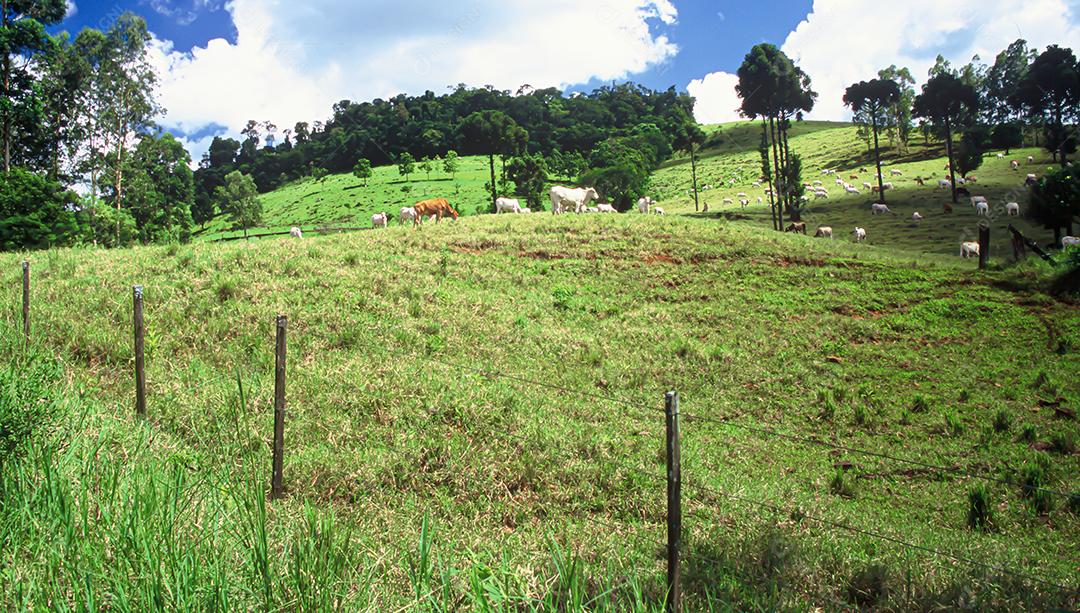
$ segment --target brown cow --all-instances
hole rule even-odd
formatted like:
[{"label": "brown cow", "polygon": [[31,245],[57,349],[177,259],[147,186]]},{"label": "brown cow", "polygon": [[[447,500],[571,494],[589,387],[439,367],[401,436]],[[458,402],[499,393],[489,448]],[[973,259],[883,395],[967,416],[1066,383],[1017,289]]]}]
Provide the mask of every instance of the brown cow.
[{"label": "brown cow", "polygon": [[946,202],[943,206],[943,210],[944,214],[952,214],[953,212],[953,208],[952,204]]},{"label": "brown cow", "polygon": [[448,215],[452,216],[456,221],[459,217],[459,214],[449,203],[446,199],[440,198],[419,202],[413,207],[417,214],[414,225],[422,224],[422,220],[432,216],[436,216],[436,223],[439,223],[444,216]]},{"label": "brown cow", "polygon": [[786,230],[786,232],[793,233],[801,233],[806,235],[806,224],[801,222],[797,223],[792,223]]}]

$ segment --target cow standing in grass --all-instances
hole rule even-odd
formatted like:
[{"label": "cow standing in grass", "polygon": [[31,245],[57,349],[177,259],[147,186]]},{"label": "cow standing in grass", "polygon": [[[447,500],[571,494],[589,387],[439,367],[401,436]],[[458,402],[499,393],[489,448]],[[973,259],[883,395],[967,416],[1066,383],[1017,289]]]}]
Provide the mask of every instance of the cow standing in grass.
[{"label": "cow standing in grass", "polygon": [[418,203],[413,207],[417,214],[417,220],[413,223],[418,224],[422,224],[424,219],[433,217],[438,224],[441,220],[444,216],[450,216],[455,220],[459,219],[459,214],[449,203],[446,199],[439,198],[423,201]]}]

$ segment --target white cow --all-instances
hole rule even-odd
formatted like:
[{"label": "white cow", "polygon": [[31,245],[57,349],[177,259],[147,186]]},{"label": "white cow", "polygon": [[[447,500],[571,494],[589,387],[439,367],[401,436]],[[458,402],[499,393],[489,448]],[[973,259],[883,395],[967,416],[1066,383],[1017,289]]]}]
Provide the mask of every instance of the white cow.
[{"label": "white cow", "polygon": [[856,227],[853,232],[853,236],[856,242],[861,242],[866,240],[867,234],[865,228]]},{"label": "white cow", "polygon": [[290,230],[290,234],[292,238],[299,239],[303,239],[301,228],[297,227],[292,227]]},{"label": "white cow", "polygon": [[606,203],[598,203],[596,209],[597,207],[597,212],[602,213],[617,213],[617,211],[613,205]]},{"label": "white cow", "polygon": [[1028,156],[1027,159],[1028,164],[1032,164],[1036,161],[1035,160],[1034,156]]},{"label": "white cow", "polygon": [[1013,170],[1018,170],[1018,169],[1020,165],[1019,161],[1014,160],[1010,162],[1010,165]]},{"label": "white cow", "polygon": [[980,244],[977,242],[963,242],[961,246],[960,256],[964,258],[979,257],[980,255]]},{"label": "white cow", "polygon": [[902,176],[903,172],[902,171],[893,169],[894,170],[890,170],[890,175],[893,176]]},{"label": "white cow", "polygon": [[1006,211],[1008,216],[1020,216],[1020,207],[1019,203],[1014,202],[1006,203]]},{"label": "white cow", "polygon": [[748,199],[741,199],[740,202],[741,207],[744,209],[751,203]]},{"label": "white cow", "polygon": [[383,212],[372,215],[372,219],[373,227],[378,228],[386,228],[388,221],[388,213]]},{"label": "white cow", "polygon": [[415,223],[417,216],[416,208],[410,207],[402,207],[399,211],[399,225],[403,225],[406,223]]},{"label": "white cow", "polygon": [[1006,157],[1004,153],[999,153],[996,155],[997,159],[1003,159]]},{"label": "white cow", "polygon": [[531,214],[532,210],[528,207],[521,207],[518,212],[521,214]]},{"label": "white cow", "polygon": [[1061,239],[1062,248],[1075,247],[1080,246],[1080,238],[1071,236],[1066,236]]},{"label": "white cow", "polygon": [[496,214],[507,213],[511,213],[515,214],[519,213],[521,208],[519,200],[501,197],[496,200]]},{"label": "white cow", "polygon": [[888,206],[884,204],[873,204],[871,209],[872,215],[882,215],[887,213],[894,214]]},{"label": "white cow", "polygon": [[655,215],[664,216],[665,212],[663,208],[656,206],[658,207],[654,207],[653,211]]},{"label": "white cow", "polygon": [[826,226],[820,226],[815,233],[815,237],[820,238],[826,238],[833,239],[833,231],[832,227]]},{"label": "white cow", "polygon": [[640,214],[648,214],[650,206],[652,203],[650,198],[646,197],[643,197],[638,200],[637,205]]},{"label": "white cow", "polygon": [[987,197],[983,196],[974,196],[970,198],[972,207],[976,207],[980,203],[988,203]]},{"label": "white cow", "polygon": [[913,213],[912,217],[912,221],[917,222],[921,221],[924,219],[922,215],[918,212],[917,211]]},{"label": "white cow", "polygon": [[952,183],[948,180],[947,179],[943,179],[938,181],[938,187],[941,189],[949,189],[952,187]]},{"label": "white cow", "polygon": [[852,186],[849,186],[844,189],[847,193],[856,195],[860,194],[860,191],[856,188]]},{"label": "white cow", "polygon": [[873,187],[871,183],[867,182],[865,182],[864,181],[863,186],[866,190],[872,190]]},{"label": "white cow", "polygon": [[979,202],[976,206],[976,214],[980,216],[989,216],[989,207],[988,203],[984,202]]},{"label": "white cow", "polygon": [[573,209],[574,212],[581,213],[584,209],[589,201],[594,200],[598,201],[600,198],[597,192],[594,188],[569,188],[557,186],[550,189],[550,196],[552,204],[552,210],[553,214],[559,214]]},{"label": "white cow", "polygon": [[733,205],[735,201],[731,198],[724,198],[722,202],[725,205]]}]

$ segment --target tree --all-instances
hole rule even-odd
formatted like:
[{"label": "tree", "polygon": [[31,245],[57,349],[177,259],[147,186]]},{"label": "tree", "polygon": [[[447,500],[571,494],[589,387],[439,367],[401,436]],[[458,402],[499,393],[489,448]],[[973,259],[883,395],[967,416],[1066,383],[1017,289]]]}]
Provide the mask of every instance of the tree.
[{"label": "tree", "polygon": [[884,182],[882,173],[879,140],[879,126],[888,121],[887,117],[890,109],[900,100],[901,94],[899,85],[895,81],[884,79],[859,82],[847,88],[843,100],[846,105],[852,108],[856,115],[868,119],[873,137],[875,162],[877,171],[880,199],[881,204],[886,202]]},{"label": "tree", "polygon": [[0,139],[3,149],[3,168],[6,173],[12,168],[12,147],[18,137],[25,135],[25,129],[33,129],[39,117],[40,107],[39,92],[35,86],[32,65],[37,56],[48,49],[50,40],[44,27],[61,22],[68,11],[65,0],[4,0],[0,5]]},{"label": "tree", "polygon": [[1031,192],[1027,215],[1034,220],[1055,233],[1055,242],[1060,242],[1062,230],[1064,229],[1071,234],[1073,225],[1077,217],[1080,217],[1080,175],[1071,168],[1067,167],[1049,172],[1037,181]]},{"label": "tree", "polygon": [[419,170],[425,173],[427,180],[430,180],[430,174],[434,168],[433,163],[430,157],[424,156],[420,162],[418,166]]},{"label": "tree", "polygon": [[975,88],[962,82],[959,77],[947,72],[943,72],[931,77],[923,87],[922,92],[914,101],[913,116],[925,118],[944,127],[945,136],[952,186],[952,203],[958,202],[957,188],[955,178],[955,160],[952,136],[954,127],[962,123],[965,116],[974,116],[978,110],[978,98]]},{"label": "tree", "polygon": [[687,124],[676,139],[673,144],[675,148],[688,154],[690,158],[691,166],[692,191],[695,203],[695,211],[699,210],[699,199],[697,173],[697,152],[704,143],[706,139],[704,131],[696,124]]},{"label": "tree", "polygon": [[[468,116],[461,125],[460,132],[463,143],[468,150],[480,154],[486,154],[489,159],[491,199],[492,203],[491,211],[495,212],[495,203],[498,197],[494,160],[494,156],[507,150],[506,141],[511,140],[518,141],[523,136],[518,132],[519,126],[514,120],[501,111],[491,110],[475,112]],[[526,133],[523,140],[528,138]]]},{"label": "tree", "polygon": [[456,179],[456,173],[459,169],[460,164],[457,152],[453,150],[446,151],[443,161],[443,169],[445,173],[450,174],[452,179]]},{"label": "tree", "polygon": [[983,117],[988,124],[998,126],[1015,123],[1020,119],[1019,108],[1015,101],[1020,86],[1027,74],[1029,65],[1034,58],[1024,39],[1018,39],[1005,50],[998,54],[994,63],[987,72],[983,88]]},{"label": "tree", "polygon": [[983,126],[972,126],[963,133],[956,154],[956,169],[963,178],[978,169],[982,164],[987,142],[989,141],[989,129]]},{"label": "tree", "polygon": [[740,111],[743,116],[754,118],[761,117],[767,126],[773,154],[773,165],[776,171],[778,205],[773,214],[774,229],[783,230],[783,217],[785,208],[794,217],[798,217],[797,204],[798,186],[786,183],[793,174],[790,167],[791,155],[788,136],[791,118],[799,119],[802,114],[812,110],[817,96],[811,89],[811,79],[774,45],[764,43],[755,46],[746,56],[738,71],[737,93],[743,100]]},{"label": "tree", "polygon": [[900,97],[891,107],[887,116],[886,126],[889,130],[890,140],[894,139],[899,152],[906,151],[914,128],[912,118],[912,107],[916,93],[914,88],[915,80],[908,68],[893,65],[878,72],[878,78],[896,82],[900,91]]},{"label": "tree", "polygon": [[142,137],[129,159],[127,173],[130,179],[125,208],[131,211],[139,233],[140,240],[145,243],[174,242],[186,242],[190,241],[193,222],[194,185],[193,174],[190,168],[190,156],[183,146],[173,135],[166,133],[159,136],[150,135]]},{"label": "tree", "polygon": [[74,202],[74,195],[66,191],[57,183],[35,173],[17,167],[0,174],[0,250],[11,250],[45,248],[68,244],[77,234],[77,222],[70,205]]},{"label": "tree", "polygon": [[515,194],[525,198],[529,206],[538,209],[542,206],[543,198],[547,180],[547,168],[543,156],[539,155],[524,154],[510,159],[507,165],[507,172],[509,179],[515,184]]},{"label": "tree", "polygon": [[1005,150],[1005,154],[1009,155],[1011,149],[1022,146],[1023,142],[1023,131],[1020,125],[1014,122],[998,124],[992,129],[991,140],[991,145],[995,148]]},{"label": "tree", "polygon": [[356,163],[353,169],[354,176],[363,181],[365,188],[368,184],[368,180],[373,176],[373,171],[371,161],[365,158],[360,158]]},{"label": "tree", "polygon": [[1080,98],[1080,75],[1078,71],[1077,60],[1072,50],[1054,45],[1049,47],[1033,61],[1020,83],[1012,99],[1014,103],[1029,110],[1033,114],[1044,116],[1048,127],[1048,134],[1054,135],[1051,151],[1064,167],[1067,163],[1067,151],[1073,138],[1066,124],[1076,119]]},{"label": "tree", "polygon": [[246,239],[248,236],[248,229],[262,223],[262,204],[258,197],[258,190],[252,178],[238,171],[233,171],[226,176],[224,185],[217,189],[216,196],[220,210],[228,216],[236,228],[242,228]]},{"label": "tree", "polygon": [[399,174],[404,177],[408,183],[410,175],[415,171],[416,164],[414,158],[410,153],[406,152],[399,157],[398,166]]}]

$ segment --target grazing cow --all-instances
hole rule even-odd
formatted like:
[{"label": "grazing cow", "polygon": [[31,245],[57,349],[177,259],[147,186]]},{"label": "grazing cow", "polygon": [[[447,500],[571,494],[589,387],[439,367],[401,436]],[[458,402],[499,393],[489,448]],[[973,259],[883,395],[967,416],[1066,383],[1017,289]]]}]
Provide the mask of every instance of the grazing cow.
[{"label": "grazing cow", "polygon": [[938,181],[938,189],[949,189],[952,187],[952,183],[948,179],[943,179]]},{"label": "grazing cow", "polygon": [[961,257],[966,259],[975,257],[976,258],[980,256],[980,244],[977,242],[963,242],[961,245],[961,249],[960,253]]},{"label": "grazing cow", "polygon": [[638,200],[637,205],[639,213],[644,214],[648,214],[650,206],[652,203],[650,198],[646,197],[643,197]]},{"label": "grazing cow", "polygon": [[786,230],[786,232],[791,233],[801,233],[806,235],[806,224],[802,222],[797,222],[791,224]]},{"label": "grazing cow", "polygon": [[743,199],[739,201],[741,206],[744,210],[750,203],[751,202],[747,199]]},{"label": "grazing cow", "polygon": [[882,215],[887,213],[892,214],[896,214],[890,210],[888,206],[884,204],[873,204],[871,209],[872,215]]},{"label": "grazing cow", "polygon": [[895,189],[895,187],[893,183],[889,182],[885,182],[882,187],[886,190],[890,190]]},{"label": "grazing cow", "polygon": [[820,226],[817,230],[815,234],[815,238],[826,238],[833,239],[833,231],[832,227],[828,226]]},{"label": "grazing cow", "polygon": [[972,208],[976,207],[978,203],[982,202],[983,203],[989,202],[985,196],[974,196],[970,198]]},{"label": "grazing cow", "polygon": [[579,188],[575,189],[557,186],[550,189],[550,197],[552,204],[552,210],[553,214],[558,214],[569,211],[572,208],[574,212],[581,213],[589,201],[594,200],[599,201],[600,197],[594,188]]},{"label": "grazing cow", "polygon": [[763,197],[760,197],[760,195],[757,199],[757,203],[760,204],[764,203],[763,202]]},{"label": "grazing cow", "polygon": [[292,227],[290,230],[290,234],[292,238],[299,239],[303,239],[301,228],[297,227]]},{"label": "grazing cow", "polygon": [[459,219],[459,214],[449,203],[446,199],[439,198],[424,201],[417,203],[414,207],[419,218],[418,222],[422,221],[422,218],[427,218],[434,219],[437,223],[441,222],[441,219],[448,215],[455,220]]},{"label": "grazing cow", "polygon": [[923,186],[925,185],[925,181],[922,177],[917,177],[914,179],[918,186]]},{"label": "grazing cow", "polygon": [[894,170],[890,170],[890,176],[902,176],[903,172],[902,171],[893,169]]},{"label": "grazing cow", "polygon": [[373,214],[372,219],[373,227],[378,228],[386,228],[388,223],[388,214],[384,212]]},{"label": "grazing cow", "polygon": [[664,216],[665,212],[663,208],[656,206],[658,207],[654,207],[653,212],[655,215]]},{"label": "grazing cow", "polygon": [[978,178],[975,176],[969,176],[966,178],[966,182],[973,185],[978,183]]},{"label": "grazing cow", "polygon": [[868,190],[872,190],[872,184],[868,182],[864,182],[863,185],[864,188]]},{"label": "grazing cow", "polygon": [[912,221],[914,222],[918,222],[923,220],[924,219],[922,215],[918,212],[917,211],[913,213],[912,217]]},{"label": "grazing cow", "polygon": [[984,202],[980,202],[976,204],[976,214],[980,216],[989,216],[989,207],[988,203]]},{"label": "grazing cow", "polygon": [[859,175],[853,174],[851,175],[849,175],[849,180],[850,180],[854,181],[859,179],[860,178]]},{"label": "grazing cow", "polygon": [[402,207],[399,211],[399,225],[403,225],[408,222],[415,224],[417,219],[417,215],[416,210],[412,207]]},{"label": "grazing cow", "polygon": [[1062,238],[1061,243],[1063,249],[1071,247],[1076,247],[1080,246],[1080,238],[1071,236],[1066,236]]},{"label": "grazing cow", "polygon": [[602,213],[617,213],[617,211],[613,205],[605,203],[598,203],[596,209],[597,207],[597,212]]},{"label": "grazing cow", "polygon": [[1027,159],[1028,164],[1033,164],[1035,163],[1035,159],[1034,156],[1028,156]]},{"label": "grazing cow", "polygon": [[814,192],[815,199],[829,199],[829,194],[827,190],[822,189]]},{"label": "grazing cow", "polygon": [[581,212],[588,214],[590,214],[599,213],[599,209],[596,207],[587,207]]},{"label": "grazing cow", "polygon": [[1020,216],[1020,207],[1019,203],[1014,202],[1006,203],[1006,211],[1008,216]]},{"label": "grazing cow", "polygon": [[862,242],[866,240],[867,234],[865,228],[856,227],[853,232],[853,237],[856,242]]},{"label": "grazing cow", "polygon": [[1005,159],[1005,157],[1006,157],[1004,153],[999,153],[996,155],[997,159]]},{"label": "grazing cow", "polygon": [[722,202],[725,205],[733,205],[735,201],[731,198],[724,198]]},{"label": "grazing cow", "polygon": [[943,213],[948,215],[953,213],[953,205],[950,203],[944,203],[943,208]]},{"label": "grazing cow", "polygon": [[1011,168],[1015,171],[1019,169],[1020,163],[1016,160],[1012,160],[1010,164]]},{"label": "grazing cow", "polygon": [[856,188],[852,186],[845,187],[845,191],[850,194],[859,195],[860,191]]},{"label": "grazing cow", "polygon": [[961,187],[956,190],[957,197],[970,197],[970,192],[967,188]]},{"label": "grazing cow", "polygon": [[968,181],[966,179],[962,177],[958,177],[956,180],[956,184],[959,186],[965,185]]},{"label": "grazing cow", "polygon": [[521,208],[519,200],[501,197],[496,200],[496,214],[507,213],[511,213],[515,214],[519,213]]},{"label": "grazing cow", "polygon": [[521,207],[519,211],[519,214],[531,214],[532,212],[531,208],[527,207]]}]

